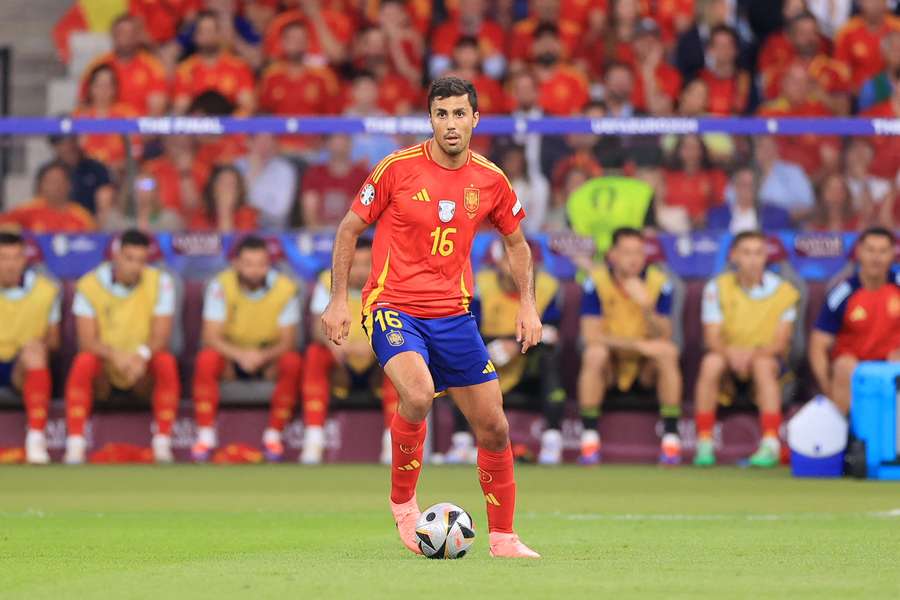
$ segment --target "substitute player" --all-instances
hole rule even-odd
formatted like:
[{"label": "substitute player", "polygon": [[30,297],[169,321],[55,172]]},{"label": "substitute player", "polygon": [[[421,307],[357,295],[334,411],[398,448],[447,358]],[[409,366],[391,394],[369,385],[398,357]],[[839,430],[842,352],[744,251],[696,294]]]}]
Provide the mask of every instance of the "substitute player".
[{"label": "substitute player", "polygon": [[655,388],[658,397],[663,429],[659,462],[668,465],[680,464],[681,444],[677,426],[681,413],[682,377],[679,364],[679,350],[673,339],[672,311],[673,288],[664,272],[653,264],[648,266],[644,238],[639,230],[624,226],[613,233],[611,246],[606,256],[608,264],[596,265],[584,285],[581,322],[581,334],[584,345],[578,383],[578,397],[583,427],[579,462],[588,466],[601,461],[601,442],[598,430],[600,413],[607,390],[613,387],[624,393],[637,389]]},{"label": "substitute player", "polygon": [[[385,430],[382,438],[381,463],[390,464],[392,459],[390,427],[398,402],[397,390],[378,365],[371,346],[359,320],[353,320],[347,341],[339,346],[333,343],[319,330],[313,333],[315,339],[306,350],[301,386],[304,426],[303,452],[300,460],[305,464],[317,464],[321,462],[325,442],[323,429],[331,396],[346,398],[354,388],[370,390],[381,399]],[[372,258],[372,242],[366,238],[359,238],[349,273],[349,306],[351,314],[362,314],[362,291],[371,270]],[[328,305],[331,286],[331,274],[327,271],[321,274],[313,292],[310,308],[311,319],[320,319]]]},{"label": "substitute player", "polygon": [[90,415],[94,397],[108,397],[113,388],[143,396],[151,393],[155,428],[152,445],[155,462],[172,462],[171,432],[180,396],[180,384],[176,359],[168,350],[175,307],[175,285],[170,275],[147,264],[151,241],[146,235],[136,230],[128,230],[121,235],[110,262],[105,262],[78,280],[72,310],[76,320],[79,353],[75,357],[66,383],[65,398],[68,435],[64,460],[67,464],[79,464],[85,461],[86,442],[84,436],[85,424]]},{"label": "substitute player", "polygon": [[429,88],[428,108],[434,136],[427,141],[387,156],[371,173],[336,233],[332,275],[332,298],[321,320],[326,336],[339,346],[347,340],[352,318],[347,300],[349,272],[357,237],[376,220],[372,269],[364,292],[363,321],[379,361],[399,391],[400,402],[391,426],[393,451],[390,504],[403,543],[417,554],[415,526],[420,513],[416,499],[416,485],[421,469],[426,431],[425,420],[436,391],[451,390],[455,402],[467,417],[477,440],[479,480],[486,499],[491,556],[505,557],[540,557],[519,540],[513,529],[516,488],[512,454],[497,375],[469,308],[473,286],[470,252],[475,233],[486,218],[502,235],[520,297],[515,331],[523,353],[541,340],[541,324],[534,300],[532,254],[518,224],[525,214],[502,170],[469,149],[472,132],[479,119],[476,91],[471,82],[450,77],[435,80]]},{"label": "substitute player", "polygon": [[60,338],[59,324],[61,317],[59,288],[53,281],[27,267],[25,240],[18,233],[0,232],[0,321],[3,325],[0,329],[0,387],[12,387],[22,394],[25,407],[28,428],[25,441],[26,461],[31,464],[45,464],[49,462],[45,433],[45,429],[51,392],[51,376],[48,367],[49,353],[58,349]]},{"label": "substitute player", "polygon": [[765,268],[768,252],[766,237],[758,232],[742,232],[732,240],[729,257],[733,268],[709,281],[705,286],[702,303],[702,319],[707,352],[701,363],[695,391],[695,419],[697,430],[697,442],[694,465],[709,466],[715,464],[713,437],[716,407],[719,402],[725,375],[733,376],[738,387],[752,384],[754,400],[758,408],[762,435],[758,449],[748,460],[753,467],[773,467],[779,465],[781,448],[779,434],[782,418],[782,397],[780,377],[785,371],[800,295],[794,285]]},{"label": "substitute player", "polygon": [[213,279],[207,287],[204,300],[202,337],[204,347],[197,355],[193,387],[198,436],[191,453],[195,461],[205,462],[217,444],[215,425],[220,393],[219,380],[264,378],[276,381],[271,401],[269,425],[263,432],[263,446],[267,461],[279,461],[283,456],[282,431],[290,418],[297,400],[303,358],[296,349],[296,337],[300,314],[297,284],[285,275],[272,268],[270,256],[264,240],[250,234],[237,243],[232,265]]},{"label": "substitute player", "polygon": [[900,361],[900,270],[894,268],[896,238],[889,229],[873,226],[862,233],[857,241],[855,273],[832,288],[828,294],[810,338],[809,361],[819,388],[847,415],[851,407],[851,378],[858,361]]}]

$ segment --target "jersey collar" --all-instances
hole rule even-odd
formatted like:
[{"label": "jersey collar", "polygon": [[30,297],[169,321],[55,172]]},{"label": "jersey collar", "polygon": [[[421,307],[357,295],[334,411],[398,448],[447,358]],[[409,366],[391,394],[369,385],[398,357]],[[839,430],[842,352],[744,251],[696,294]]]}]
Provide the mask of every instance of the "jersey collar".
[{"label": "jersey collar", "polygon": [[472,159],[472,151],[467,148],[467,158],[465,163],[457,169],[450,169],[441,165],[435,161],[429,149],[430,143],[433,139],[433,136],[421,144],[425,157],[431,162],[442,169],[449,171],[457,171],[462,168],[469,165]]}]

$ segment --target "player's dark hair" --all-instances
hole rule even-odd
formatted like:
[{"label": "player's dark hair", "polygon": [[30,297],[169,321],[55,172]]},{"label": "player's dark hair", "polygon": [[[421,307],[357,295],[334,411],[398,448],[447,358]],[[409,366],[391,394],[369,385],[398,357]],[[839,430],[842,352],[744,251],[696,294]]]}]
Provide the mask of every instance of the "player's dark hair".
[{"label": "player's dark hair", "polygon": [[435,80],[430,84],[427,99],[427,103],[429,114],[433,101],[436,99],[467,95],[470,106],[474,112],[478,112],[477,93],[475,87],[471,82],[457,77],[442,77]]},{"label": "player's dark hair", "polygon": [[188,109],[188,114],[194,116],[226,116],[232,114],[235,109],[235,105],[228,100],[224,95],[214,90],[206,90],[200,94],[193,100]]},{"label": "player's dark hair", "polygon": [[729,251],[733,251],[735,249],[742,243],[747,240],[759,240],[764,242],[768,239],[762,232],[753,230],[743,231],[737,234],[732,240],[729,247]]},{"label": "player's dark hair", "polygon": [[201,20],[209,18],[213,20],[218,31],[219,25],[218,16],[216,12],[208,9],[205,9],[198,12],[195,18],[195,28],[200,25]]},{"label": "player's dark hair", "polygon": [[253,234],[249,234],[242,238],[235,247],[234,257],[239,257],[244,251],[251,250],[259,250],[268,251],[268,250],[265,240],[258,236]]},{"label": "player's dark hair", "polygon": [[612,246],[616,246],[620,240],[627,238],[636,238],[642,240],[644,239],[643,233],[639,229],[632,227],[620,227],[613,232],[612,237]]},{"label": "player's dark hair", "polygon": [[119,242],[120,249],[129,246],[135,246],[145,248],[149,248],[151,244],[151,241],[148,235],[136,229],[128,229],[122,233]]},{"label": "player's dark hair", "polygon": [[858,244],[863,243],[868,237],[882,237],[888,240],[892,245],[896,243],[897,238],[893,231],[883,226],[871,226],[863,231],[858,238]]},{"label": "player's dark hair", "polygon": [[728,25],[720,24],[711,29],[707,43],[707,47],[711,45],[715,37],[720,34],[728,35],[732,40],[736,48],[740,48],[740,39],[736,30]]},{"label": "player's dark hair", "polygon": [[477,38],[474,36],[465,35],[459,37],[454,45],[454,48],[470,47],[479,48],[479,44]]},{"label": "player's dark hair", "polygon": [[59,159],[48,162],[40,167],[35,177],[34,185],[35,193],[39,193],[41,185],[45,177],[52,171],[56,169],[62,170],[66,174],[67,178],[71,176],[71,172],[69,166]]},{"label": "player's dark hair", "polygon": [[560,37],[560,32],[559,27],[552,23],[548,23],[540,23],[535,29],[532,35],[532,40],[539,40],[542,36],[549,35],[558,38]]},{"label": "player's dark hair", "polygon": [[20,233],[11,231],[0,231],[0,246],[20,246],[24,245],[24,239]]}]

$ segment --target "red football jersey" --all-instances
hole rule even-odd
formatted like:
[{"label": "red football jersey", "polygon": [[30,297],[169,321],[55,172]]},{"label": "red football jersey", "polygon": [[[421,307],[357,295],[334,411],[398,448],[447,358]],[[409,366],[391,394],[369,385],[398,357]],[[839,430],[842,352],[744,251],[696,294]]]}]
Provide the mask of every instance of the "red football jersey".
[{"label": "red football jersey", "polygon": [[468,309],[474,284],[470,255],[472,243],[482,221],[486,218],[504,236],[514,232],[525,213],[508,180],[500,168],[480,155],[470,151],[466,163],[456,170],[446,169],[434,161],[429,150],[430,140],[387,156],[379,163],[365,181],[351,209],[367,223],[377,222],[373,244],[372,270],[363,292],[365,315],[374,307],[389,307],[419,318],[438,318],[464,314]]}]

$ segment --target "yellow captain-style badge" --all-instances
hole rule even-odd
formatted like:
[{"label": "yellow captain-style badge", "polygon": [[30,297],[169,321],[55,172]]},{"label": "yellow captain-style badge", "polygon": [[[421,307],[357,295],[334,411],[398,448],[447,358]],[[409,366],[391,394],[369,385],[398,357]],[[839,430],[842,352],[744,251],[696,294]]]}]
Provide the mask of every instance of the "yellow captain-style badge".
[{"label": "yellow captain-style badge", "polygon": [[395,330],[391,330],[386,334],[387,340],[389,344],[396,347],[403,345],[405,340],[401,332]]}]

